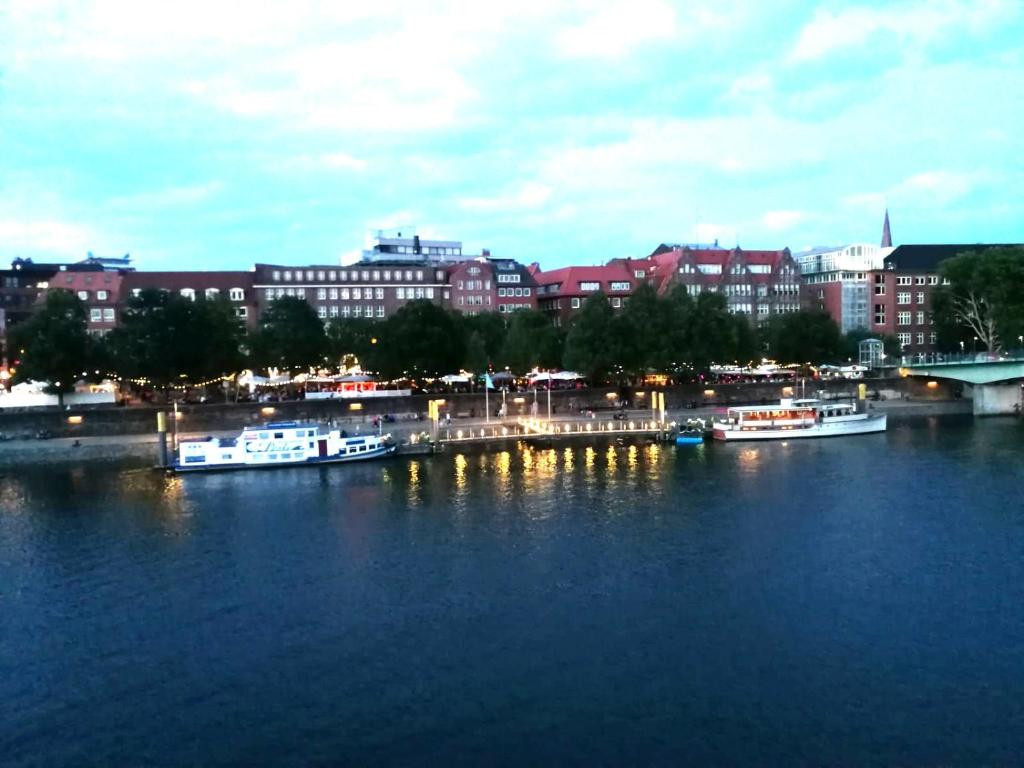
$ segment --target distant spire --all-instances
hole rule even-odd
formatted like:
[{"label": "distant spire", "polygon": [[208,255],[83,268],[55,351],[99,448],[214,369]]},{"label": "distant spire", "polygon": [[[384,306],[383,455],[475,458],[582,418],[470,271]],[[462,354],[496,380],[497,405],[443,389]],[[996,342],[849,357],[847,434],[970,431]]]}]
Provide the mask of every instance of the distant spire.
[{"label": "distant spire", "polygon": [[892,242],[889,217],[888,211],[886,208],[882,233],[881,246],[883,248],[888,248],[892,247]]}]

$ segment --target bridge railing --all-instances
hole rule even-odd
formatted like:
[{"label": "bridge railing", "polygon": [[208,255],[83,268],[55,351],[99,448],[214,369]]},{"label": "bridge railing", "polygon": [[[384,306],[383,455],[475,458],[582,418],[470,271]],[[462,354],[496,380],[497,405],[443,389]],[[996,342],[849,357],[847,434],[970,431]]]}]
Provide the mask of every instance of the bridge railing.
[{"label": "bridge railing", "polygon": [[977,352],[961,352],[949,353],[939,352],[905,355],[901,356],[901,366],[906,367],[921,366],[979,364],[1024,361],[1024,349],[1015,349],[996,352],[981,351]]}]

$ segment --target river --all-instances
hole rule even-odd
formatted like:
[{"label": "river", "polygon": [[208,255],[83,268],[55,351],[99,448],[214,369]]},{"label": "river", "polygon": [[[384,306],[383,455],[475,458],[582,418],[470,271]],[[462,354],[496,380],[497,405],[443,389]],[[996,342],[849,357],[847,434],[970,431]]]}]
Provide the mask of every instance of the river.
[{"label": "river", "polygon": [[892,423],[888,434],[827,440],[689,447],[601,445],[470,453],[327,468],[167,477],[136,466],[108,462],[0,469],[0,762],[6,766],[240,764],[715,764],[1018,763],[1024,750],[1024,426],[1016,420],[931,417]]}]

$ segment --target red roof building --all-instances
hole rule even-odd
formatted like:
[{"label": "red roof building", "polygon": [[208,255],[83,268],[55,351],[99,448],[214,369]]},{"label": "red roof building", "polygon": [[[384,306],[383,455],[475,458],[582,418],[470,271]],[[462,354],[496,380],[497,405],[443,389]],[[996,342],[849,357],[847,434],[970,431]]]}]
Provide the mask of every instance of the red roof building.
[{"label": "red roof building", "polygon": [[614,310],[620,309],[638,282],[619,259],[603,266],[591,266],[569,267],[543,272],[538,270],[534,275],[537,285],[538,308],[550,316],[555,325],[566,325],[588,297],[600,291],[607,295]]},{"label": "red roof building", "polygon": [[150,272],[134,271],[123,273],[120,289],[120,302],[122,306],[130,296],[136,295],[144,289],[154,288],[180,294],[193,300],[200,295],[210,298],[220,296],[227,298],[234,306],[236,315],[250,327],[254,327],[257,321],[257,305],[253,271],[156,271]]}]

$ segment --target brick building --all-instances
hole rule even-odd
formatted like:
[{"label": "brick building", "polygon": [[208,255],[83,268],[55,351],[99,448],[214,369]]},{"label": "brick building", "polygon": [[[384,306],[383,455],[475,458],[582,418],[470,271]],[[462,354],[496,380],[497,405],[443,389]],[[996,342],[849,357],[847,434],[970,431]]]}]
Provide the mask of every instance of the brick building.
[{"label": "brick building", "polygon": [[194,300],[197,296],[212,297],[222,296],[228,299],[234,307],[236,315],[250,327],[254,327],[258,318],[258,306],[252,271],[133,271],[124,273],[121,277],[119,304],[123,307],[128,298],[146,289],[158,289],[176,293]]},{"label": "brick building", "polygon": [[505,314],[525,309],[537,309],[537,284],[529,269],[515,260],[492,258],[487,250],[481,257],[451,265],[447,272],[450,289],[450,306],[453,310],[471,315],[489,311],[495,311]]},{"label": "brick building", "polygon": [[872,272],[882,269],[884,258],[892,252],[893,248],[862,244],[851,244],[842,247],[818,248],[803,252],[794,257],[798,262],[802,277],[801,302],[805,308],[825,311],[835,320],[843,333],[870,328],[871,292],[870,277]]},{"label": "brick building", "polygon": [[451,301],[446,266],[424,261],[393,260],[361,261],[349,266],[308,266],[298,267],[282,265],[256,264],[252,278],[259,308],[265,308],[276,298],[291,296],[305,299],[325,321],[338,317],[359,317],[386,318],[410,301],[426,299],[442,306]]},{"label": "brick building", "polygon": [[533,271],[532,276],[536,284],[537,307],[548,315],[556,326],[568,325],[571,319],[580,309],[587,298],[600,291],[607,295],[613,309],[620,310],[636,285],[636,281],[621,259],[602,266],[576,266],[546,271]]},{"label": "brick building", "polygon": [[882,269],[870,272],[871,300],[870,330],[877,334],[894,334],[900,341],[904,355],[916,355],[934,352],[938,341],[932,317],[933,293],[941,283],[940,268],[941,262],[967,251],[984,251],[992,248],[1013,246],[990,244],[938,244],[934,245],[900,245],[884,258]]}]

